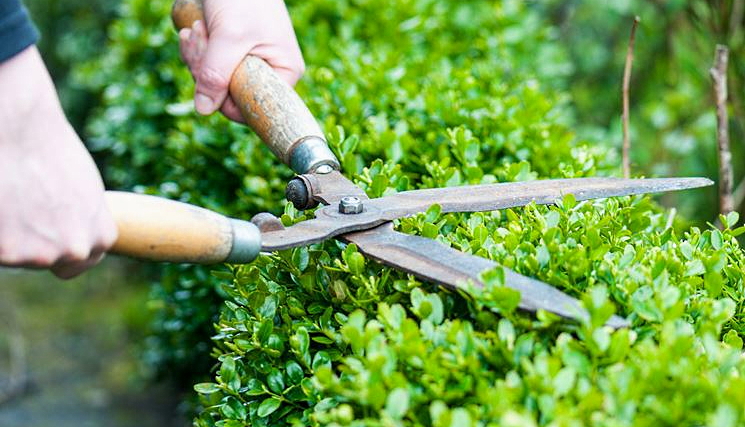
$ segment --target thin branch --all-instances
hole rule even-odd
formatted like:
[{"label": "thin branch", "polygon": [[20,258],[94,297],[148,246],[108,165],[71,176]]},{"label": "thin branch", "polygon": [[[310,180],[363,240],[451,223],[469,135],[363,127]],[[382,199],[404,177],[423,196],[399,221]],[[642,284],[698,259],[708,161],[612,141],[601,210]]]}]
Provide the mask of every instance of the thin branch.
[{"label": "thin branch", "polygon": [[727,96],[727,67],[729,50],[726,46],[717,44],[714,65],[710,68],[709,72],[713,82],[716,105],[717,125],[717,138],[719,169],[719,202],[721,214],[726,214],[734,210],[734,202],[732,192],[733,184],[732,157],[730,149],[728,129]]},{"label": "thin branch", "polygon": [[623,110],[622,115],[623,136],[622,157],[622,166],[624,178],[630,178],[630,147],[629,124],[629,93],[630,79],[632,64],[636,29],[640,20],[639,16],[635,16],[633,22],[626,56],[626,60],[624,69],[622,93]]}]

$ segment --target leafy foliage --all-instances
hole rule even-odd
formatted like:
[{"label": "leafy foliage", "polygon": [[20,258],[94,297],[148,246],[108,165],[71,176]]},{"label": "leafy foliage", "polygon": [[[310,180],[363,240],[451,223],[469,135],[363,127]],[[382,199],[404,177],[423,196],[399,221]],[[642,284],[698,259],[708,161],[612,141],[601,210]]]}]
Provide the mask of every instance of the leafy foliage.
[{"label": "leafy foliage", "polygon": [[[552,207],[536,206],[479,214],[442,214],[437,206],[418,216],[397,221],[399,231],[425,236],[539,279],[583,300],[592,317],[579,325],[542,312],[533,317],[515,310],[516,293],[505,287],[499,269],[484,275],[486,288],[465,293],[446,291],[366,259],[354,246],[332,241],[264,256],[248,266],[228,266],[208,276],[204,269],[170,268],[152,303],[162,309],[161,333],[155,340],[153,358],[173,371],[200,360],[197,348],[205,345],[204,328],[215,326],[212,379],[194,385],[203,405],[196,426],[417,425],[745,425],[745,413],[735,402],[743,400],[743,278],[745,255],[734,237],[744,232],[735,214],[723,219],[726,230],[686,228],[645,196],[578,203],[569,195]],[[577,140],[570,129],[572,118],[559,88],[569,69],[563,49],[554,42],[555,30],[524,2],[445,2],[419,0],[381,7],[378,2],[315,0],[290,4],[310,69],[298,89],[319,119],[347,174],[373,197],[409,189],[612,173],[616,160],[610,148]],[[200,204],[241,218],[266,209],[275,212],[288,225],[311,215],[276,203],[290,174],[250,132],[219,117],[197,118],[190,108],[191,80],[175,56],[175,40],[163,1],[128,0],[124,17],[112,27],[113,50],[79,72],[81,77],[104,90],[104,105],[89,130],[98,147],[111,155],[110,183]],[[633,328],[612,332],[601,325],[615,312],[632,320]]]},{"label": "leafy foliage", "polygon": [[[730,114],[730,133],[735,184],[745,179],[745,92],[741,89],[745,83],[745,17],[738,1],[716,1],[712,0],[652,2],[640,0],[617,2],[592,2],[558,1],[541,2],[540,7],[560,27],[559,38],[567,49],[573,67],[568,87],[577,116],[576,131],[618,148],[621,140],[621,82],[632,17],[637,14],[641,19],[634,50],[634,63],[630,90],[631,106],[630,117],[633,170],[636,174],[717,176],[715,103],[709,69],[713,63],[716,44],[724,44],[730,48],[728,75]],[[717,191],[714,187],[693,196],[686,194],[670,195],[668,199],[690,217],[713,222],[717,214]]]}]

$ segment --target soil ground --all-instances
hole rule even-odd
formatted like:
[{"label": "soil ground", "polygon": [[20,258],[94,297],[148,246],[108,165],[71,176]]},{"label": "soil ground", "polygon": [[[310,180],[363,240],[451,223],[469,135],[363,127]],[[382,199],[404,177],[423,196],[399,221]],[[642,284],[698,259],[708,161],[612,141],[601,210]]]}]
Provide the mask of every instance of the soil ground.
[{"label": "soil ground", "polygon": [[0,427],[81,427],[92,426],[121,427],[138,426],[179,427],[191,424],[178,411],[179,396],[166,385],[148,383],[138,350],[145,340],[149,311],[147,307],[148,288],[138,273],[139,266],[130,261],[109,257],[103,263],[81,277],[68,281],[57,280],[50,273],[8,269],[0,269]]}]

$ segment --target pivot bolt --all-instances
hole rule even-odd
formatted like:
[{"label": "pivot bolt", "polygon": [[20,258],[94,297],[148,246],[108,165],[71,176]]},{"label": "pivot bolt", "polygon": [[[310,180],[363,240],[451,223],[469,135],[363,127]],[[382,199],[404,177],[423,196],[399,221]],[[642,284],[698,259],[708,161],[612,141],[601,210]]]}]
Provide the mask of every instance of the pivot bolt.
[{"label": "pivot bolt", "polygon": [[341,199],[339,205],[339,212],[345,214],[358,214],[363,212],[363,204],[360,198],[352,196],[346,196]]},{"label": "pivot bolt", "polygon": [[287,184],[285,192],[286,199],[292,203],[297,210],[305,210],[313,208],[319,204],[311,198],[309,188],[301,177],[295,177]]}]

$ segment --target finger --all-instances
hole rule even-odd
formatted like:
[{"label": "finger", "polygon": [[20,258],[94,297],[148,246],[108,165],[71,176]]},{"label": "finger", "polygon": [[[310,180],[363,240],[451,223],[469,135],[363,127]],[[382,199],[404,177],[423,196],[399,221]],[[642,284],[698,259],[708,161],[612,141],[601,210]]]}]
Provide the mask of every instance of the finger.
[{"label": "finger", "polygon": [[105,254],[102,251],[97,253],[93,253],[87,260],[81,261],[68,262],[62,261],[57,263],[50,268],[50,271],[59,278],[67,280],[77,276],[99,263],[103,258]]},{"label": "finger", "polygon": [[180,30],[178,34],[179,38],[179,44],[180,54],[183,61],[189,64],[188,57],[188,53],[190,35],[192,31],[191,28],[185,27]]},{"label": "finger", "polygon": [[201,21],[195,21],[193,28],[184,28],[179,33],[180,44],[179,44],[181,56],[183,60],[187,65],[194,78],[199,69],[202,57],[206,48],[207,38],[206,29]]},{"label": "finger", "polygon": [[221,112],[228,118],[239,123],[246,123],[239,109],[232,99],[229,97],[227,97],[221,108]]},{"label": "finger", "polygon": [[221,37],[219,33],[210,35],[203,58],[196,76],[195,108],[201,114],[211,114],[222,106],[228,94],[229,83],[233,73],[244,57],[246,52],[254,46],[248,46],[233,37]]},{"label": "finger", "polygon": [[190,39],[194,46],[194,54],[196,57],[201,59],[205,54],[208,41],[208,36],[207,29],[203,21],[199,20],[194,22],[192,27],[192,31],[190,35]]}]

